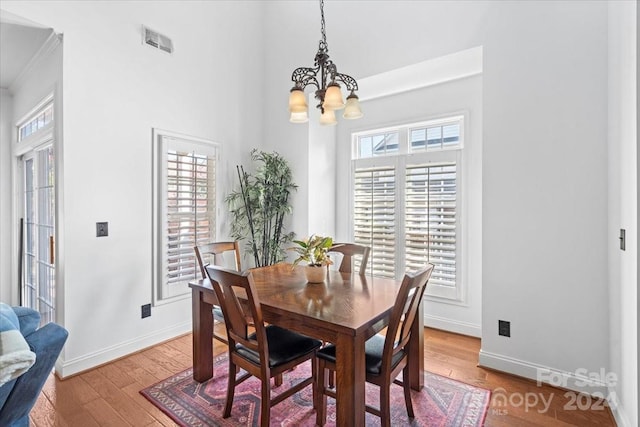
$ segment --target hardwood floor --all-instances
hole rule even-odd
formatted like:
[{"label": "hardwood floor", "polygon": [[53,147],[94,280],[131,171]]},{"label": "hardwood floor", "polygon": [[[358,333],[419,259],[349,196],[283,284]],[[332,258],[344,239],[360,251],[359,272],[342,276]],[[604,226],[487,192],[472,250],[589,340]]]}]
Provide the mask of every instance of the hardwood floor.
[{"label": "hardwood floor", "polygon": [[[487,369],[477,367],[478,355],[480,347],[479,339],[432,329],[425,329],[425,370],[493,391],[492,402],[485,421],[486,427],[564,426],[616,426],[610,411],[602,401],[597,401],[588,396],[545,385],[538,386],[535,381]],[[587,407],[595,409],[587,410],[578,410]]]},{"label": "hardwood floor", "polygon": [[[74,427],[107,426],[175,426],[168,417],[139,394],[140,390],[191,366],[191,335],[189,334],[129,356],[106,365],[64,380],[50,376],[30,416],[32,426],[70,426]],[[571,410],[572,406],[585,406],[586,396],[576,402],[567,391],[544,385],[539,387],[532,381],[477,367],[480,339],[473,338],[432,329],[425,329],[425,369],[438,374],[491,390],[494,397],[502,393],[504,399],[493,399],[484,425],[513,427],[526,426],[616,426],[608,408],[592,400],[591,410]],[[224,345],[213,339],[214,355],[226,351]],[[498,404],[506,400],[506,405]]]}]

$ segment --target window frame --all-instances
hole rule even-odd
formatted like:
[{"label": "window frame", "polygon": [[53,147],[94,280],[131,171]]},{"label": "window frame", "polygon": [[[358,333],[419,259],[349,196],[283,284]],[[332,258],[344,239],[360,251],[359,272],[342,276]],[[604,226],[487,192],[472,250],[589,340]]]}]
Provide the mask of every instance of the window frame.
[{"label": "window frame", "polygon": [[[401,279],[405,272],[406,260],[405,261],[406,244],[405,219],[406,175],[407,167],[432,163],[455,162],[456,168],[456,287],[432,284],[425,290],[425,298],[431,300],[457,305],[466,305],[466,275],[467,265],[466,261],[467,245],[466,239],[465,180],[464,155],[465,135],[468,124],[467,112],[462,112],[420,121],[351,133],[352,158],[350,164],[350,180],[349,203],[351,213],[348,227],[350,238],[355,239],[354,221],[355,217],[355,202],[354,198],[356,170],[374,168],[393,167],[395,171],[395,215],[400,221],[396,219],[395,234],[396,243],[395,264],[400,267],[396,269],[396,279]],[[444,146],[437,150],[411,151],[410,138],[411,130],[447,124],[454,122],[460,123],[460,143],[454,146]],[[358,158],[359,151],[358,138],[390,132],[398,132],[399,148],[396,153],[363,158]]]},{"label": "window frame", "polygon": [[[55,137],[54,129],[55,129],[58,112],[55,95],[53,90],[43,98],[31,109],[25,114],[15,123],[13,133],[15,131],[13,149],[15,156],[21,156],[30,151],[36,149],[40,146],[47,143]],[[50,122],[43,127],[38,129],[22,139],[20,136],[20,128],[38,117],[38,116],[51,105],[52,113],[52,118]]]},{"label": "window frame", "polygon": [[[153,199],[152,266],[153,300],[154,306],[170,303],[191,297],[187,281],[169,284],[166,278],[165,271],[167,267],[167,247],[168,241],[166,229],[168,211],[167,202],[167,153],[169,149],[191,150],[201,152],[215,159],[214,184],[215,192],[213,212],[214,224],[211,231],[211,241],[215,240],[217,236],[219,204],[219,197],[218,193],[220,173],[220,144],[207,139],[154,128],[152,132],[153,138],[153,189],[152,193]],[[196,267],[194,279],[198,277],[199,271]]]}]

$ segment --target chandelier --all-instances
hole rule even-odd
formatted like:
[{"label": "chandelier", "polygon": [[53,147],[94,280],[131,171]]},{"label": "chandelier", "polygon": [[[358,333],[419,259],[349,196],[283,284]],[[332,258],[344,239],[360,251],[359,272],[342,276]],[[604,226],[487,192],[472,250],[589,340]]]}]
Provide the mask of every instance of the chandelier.
[{"label": "chandelier", "polygon": [[[308,85],[316,86],[315,97],[320,103],[316,106],[321,110],[320,124],[325,125],[333,125],[337,124],[335,112],[344,108],[343,118],[348,119],[356,119],[362,117],[358,98],[355,93],[358,89],[358,85],[355,79],[348,75],[337,72],[337,67],[329,57],[325,31],[324,0],[320,0],[321,20],[321,38],[315,58],[314,67],[301,67],[294,70],[292,74],[293,87],[290,92],[289,105],[290,121],[294,123],[304,123],[308,121],[308,108],[304,91]],[[343,84],[350,93],[345,104],[342,97],[340,82]]]}]

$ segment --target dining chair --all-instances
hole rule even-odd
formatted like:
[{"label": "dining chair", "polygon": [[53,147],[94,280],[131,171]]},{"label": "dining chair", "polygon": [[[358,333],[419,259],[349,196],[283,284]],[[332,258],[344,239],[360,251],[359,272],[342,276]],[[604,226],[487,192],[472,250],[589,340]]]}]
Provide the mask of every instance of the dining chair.
[{"label": "dining chair", "polygon": [[[407,345],[410,341],[412,325],[434,266],[428,263],[427,267],[414,273],[405,274],[392,311],[385,336],[378,334],[367,340],[365,344],[365,359],[366,381],[378,385],[380,394],[380,409],[366,405],[366,411],[380,417],[382,426],[390,426],[390,393],[391,383],[403,386],[405,403],[409,418],[414,418],[410,389]],[[326,413],[327,395],[336,399],[336,392],[328,388],[327,370],[332,376],[336,369],[336,347],[330,344],[317,351],[318,367],[316,382],[316,391],[315,395],[318,400],[315,404],[317,412],[316,425],[323,426],[326,422]],[[403,381],[396,379],[401,370],[403,374]]]},{"label": "dining chair", "polygon": [[[206,266],[211,264],[220,266],[224,264],[224,254],[233,251],[234,255],[235,270],[241,271],[241,266],[240,247],[238,241],[228,241],[224,242],[214,242],[194,247],[196,257],[201,273],[202,279],[208,278],[206,270]],[[220,307],[214,304],[213,311],[214,320],[224,323],[224,319]],[[224,344],[228,344],[228,340],[224,336],[216,334],[214,327],[213,337]]]},{"label": "dining chair", "polygon": [[[353,243],[334,243],[328,252],[337,252],[343,255],[338,271],[345,273],[351,273],[353,268],[354,260],[354,256],[357,255],[361,257],[360,260],[359,274],[365,276],[370,252],[370,247]],[[333,375],[329,375],[329,387],[333,388],[335,384],[335,379]],[[324,346],[327,343],[323,343]]]},{"label": "dining chair", "polygon": [[[321,345],[319,341],[274,325],[265,326],[259,300],[251,272],[237,272],[214,266],[207,266],[207,270],[217,297],[220,302],[225,321],[229,343],[228,348],[229,373],[226,402],[222,418],[228,418],[231,414],[235,387],[253,375],[261,380],[261,415],[260,422],[262,427],[268,427],[270,418],[270,408],[307,386],[312,384],[313,400],[314,406],[318,401],[315,394],[314,374],[317,370],[316,352]],[[271,390],[270,379],[287,371],[308,360],[312,363],[311,376],[292,387],[271,398]],[[247,319],[249,315],[253,319],[254,332],[249,335]],[[236,378],[239,368],[247,372]],[[243,295],[242,302],[238,299],[238,294]]]},{"label": "dining chair", "polygon": [[365,275],[370,252],[370,247],[353,243],[335,243],[329,250],[329,252],[337,252],[343,254],[343,258],[339,267],[339,272],[351,273],[353,268],[353,259],[354,255],[360,255],[360,262],[359,275]]},{"label": "dining chair", "polygon": [[227,241],[223,242],[214,242],[202,245],[195,246],[194,249],[203,280],[207,277],[206,266],[210,264],[221,266],[224,266],[224,254],[230,251],[234,251],[234,258],[235,262],[234,267],[236,271],[241,271],[241,266],[240,247],[238,241]]}]

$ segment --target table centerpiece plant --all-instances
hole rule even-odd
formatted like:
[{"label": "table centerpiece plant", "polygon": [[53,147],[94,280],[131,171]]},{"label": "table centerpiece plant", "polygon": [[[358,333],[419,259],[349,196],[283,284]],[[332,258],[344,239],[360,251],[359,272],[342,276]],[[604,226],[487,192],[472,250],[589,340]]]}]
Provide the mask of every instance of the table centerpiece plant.
[{"label": "table centerpiece plant", "polygon": [[293,261],[294,266],[303,261],[307,262],[305,273],[309,283],[321,283],[325,280],[328,266],[333,263],[328,254],[329,250],[333,245],[333,241],[332,237],[325,237],[313,234],[307,240],[292,240],[296,246],[289,248],[298,254],[298,258]]}]

